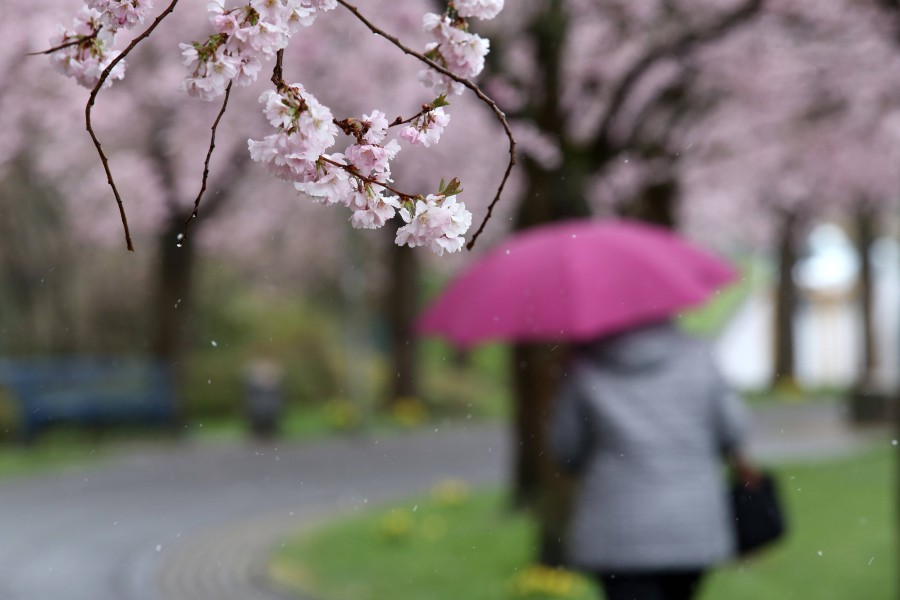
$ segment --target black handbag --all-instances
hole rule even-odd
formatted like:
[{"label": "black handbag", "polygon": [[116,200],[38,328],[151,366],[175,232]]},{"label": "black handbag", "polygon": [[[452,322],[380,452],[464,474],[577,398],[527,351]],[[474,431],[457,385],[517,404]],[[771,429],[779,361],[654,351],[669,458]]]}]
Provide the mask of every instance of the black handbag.
[{"label": "black handbag", "polygon": [[775,482],[771,474],[765,472],[757,483],[749,486],[737,481],[732,484],[731,493],[732,505],[738,553],[745,555],[775,542],[785,534],[786,525]]}]

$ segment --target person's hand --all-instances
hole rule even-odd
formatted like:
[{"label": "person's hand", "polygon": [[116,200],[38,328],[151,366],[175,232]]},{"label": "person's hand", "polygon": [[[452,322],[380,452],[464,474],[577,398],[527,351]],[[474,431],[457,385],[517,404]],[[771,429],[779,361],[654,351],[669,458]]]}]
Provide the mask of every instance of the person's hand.
[{"label": "person's hand", "polygon": [[731,457],[731,465],[734,473],[738,481],[746,488],[755,488],[762,484],[763,473],[758,469],[754,463],[741,454],[736,454]]}]

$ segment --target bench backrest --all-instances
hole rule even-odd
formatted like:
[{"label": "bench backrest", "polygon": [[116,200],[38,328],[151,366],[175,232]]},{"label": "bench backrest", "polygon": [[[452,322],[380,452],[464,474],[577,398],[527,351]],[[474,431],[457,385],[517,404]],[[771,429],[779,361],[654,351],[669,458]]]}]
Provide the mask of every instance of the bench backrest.
[{"label": "bench backrest", "polygon": [[170,369],[158,361],[145,359],[77,357],[72,358],[48,358],[0,360],[0,386],[10,389],[19,405],[23,433],[27,436],[43,424],[55,421],[71,421],[89,423],[120,421],[169,421],[175,419],[176,405]]}]

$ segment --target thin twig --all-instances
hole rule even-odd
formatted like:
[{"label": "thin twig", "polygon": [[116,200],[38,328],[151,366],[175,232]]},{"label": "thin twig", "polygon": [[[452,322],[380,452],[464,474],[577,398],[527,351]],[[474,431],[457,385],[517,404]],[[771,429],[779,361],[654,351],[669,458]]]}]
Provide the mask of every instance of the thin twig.
[{"label": "thin twig", "polygon": [[468,88],[483,102],[490,108],[502,126],[509,141],[509,161],[503,177],[495,195],[488,207],[487,213],[479,227],[467,244],[467,249],[471,250],[492,214],[494,207],[499,200],[512,169],[516,162],[515,141],[505,116],[494,101],[481,91],[479,87],[470,81],[457,75],[420,53],[413,50],[405,45],[397,38],[380,29],[372,23],[354,6],[345,0],[336,1],[349,11],[373,33],[386,39],[406,54],[414,57],[431,68]]},{"label": "thin twig", "polygon": [[201,188],[195,200],[193,210],[189,217],[185,220],[183,234],[183,239],[186,240],[189,226],[194,219],[198,216],[198,212],[201,199],[207,188],[207,184],[209,173],[209,165],[215,146],[216,133],[218,125],[226,110],[232,88],[233,82],[232,80],[226,88],[224,99],[220,110],[211,127],[211,134],[209,147],[204,164]]},{"label": "thin twig", "polygon": [[101,74],[99,79],[92,90],[85,109],[85,120],[86,128],[98,152],[106,174],[108,183],[113,190],[118,206],[126,240],[127,249],[133,253],[134,249],[128,225],[123,201],[114,181],[107,157],[96,134],[93,129],[91,119],[91,112],[97,96],[115,66],[120,62],[142,41],[149,36],[162,20],[174,10],[178,0],[172,0],[171,4],[161,13],[147,29],[138,36],[119,54],[114,58]]},{"label": "thin twig", "polygon": [[322,161],[345,170],[353,176],[363,181],[372,185],[377,185],[399,196],[400,198],[405,199],[414,198],[414,196],[402,192],[385,183],[380,182],[374,179],[361,175],[353,166],[340,163],[331,159],[330,159],[323,155],[318,158]]},{"label": "thin twig", "polygon": [[286,87],[283,77],[283,62],[284,50],[282,49],[276,52],[276,59],[271,80],[279,93]]},{"label": "thin twig", "polygon": [[46,50],[31,53],[27,53],[26,56],[31,56],[48,55],[67,48],[78,45],[86,41],[96,38],[101,28],[99,28],[93,33],[89,35],[74,39]]},{"label": "thin twig", "polygon": [[405,119],[401,116],[396,117],[394,121],[389,124],[389,127],[393,127],[401,125],[408,124],[414,121],[435,109],[431,104],[425,104],[419,112],[409,118]]}]

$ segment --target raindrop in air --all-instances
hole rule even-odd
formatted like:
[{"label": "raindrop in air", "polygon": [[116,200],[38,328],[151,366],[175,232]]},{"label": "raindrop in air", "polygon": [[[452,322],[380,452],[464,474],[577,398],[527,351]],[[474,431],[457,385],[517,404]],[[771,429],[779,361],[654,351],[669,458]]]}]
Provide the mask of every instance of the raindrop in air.
[{"label": "raindrop in air", "polygon": [[217,342],[214,340],[211,341],[211,346],[213,347],[217,347]]}]

